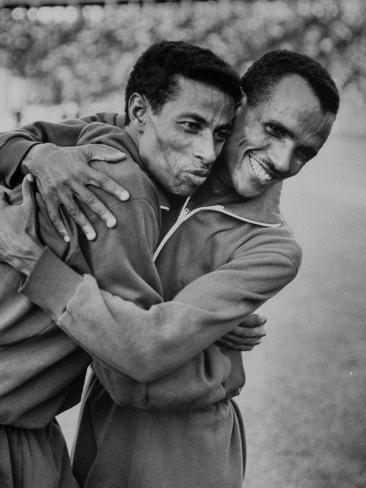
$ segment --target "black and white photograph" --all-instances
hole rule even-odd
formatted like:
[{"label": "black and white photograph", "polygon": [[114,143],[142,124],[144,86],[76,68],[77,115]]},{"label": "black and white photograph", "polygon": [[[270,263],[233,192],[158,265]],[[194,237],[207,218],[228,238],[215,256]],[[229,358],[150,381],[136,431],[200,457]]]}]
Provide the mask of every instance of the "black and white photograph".
[{"label": "black and white photograph", "polygon": [[366,1],[355,0],[0,0],[0,488],[366,488]]}]

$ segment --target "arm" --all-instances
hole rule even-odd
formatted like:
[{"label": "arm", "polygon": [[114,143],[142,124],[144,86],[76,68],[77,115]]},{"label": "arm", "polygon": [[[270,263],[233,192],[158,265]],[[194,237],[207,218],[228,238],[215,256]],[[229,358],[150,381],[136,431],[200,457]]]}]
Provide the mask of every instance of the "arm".
[{"label": "arm", "polygon": [[86,117],[85,119],[73,120],[58,123],[54,123],[43,121],[38,121],[18,129],[6,132],[0,133],[0,183],[9,188],[13,188],[21,182],[24,175],[27,171],[22,166],[23,160],[34,146],[40,143],[51,143],[60,146],[72,146],[76,145],[77,140],[82,129],[86,124],[95,120],[98,116]]},{"label": "arm", "polygon": [[[37,263],[24,288],[24,292],[31,300],[52,313],[60,327],[78,342],[84,344],[92,354],[106,362],[112,357],[118,359],[111,363],[114,368],[142,382],[150,381],[179,367],[239,324],[242,318],[250,314],[267,300],[273,296],[296,276],[298,257],[273,252],[263,244],[263,248],[255,248],[248,252],[239,250],[230,262],[196,280],[181,291],[173,301],[153,305],[147,310],[141,309],[134,304],[101,290],[94,277],[87,275],[82,277],[69,268],[55,256],[46,251]],[[66,297],[55,288],[52,296],[46,293],[53,276],[63,272],[70,293]],[[96,355],[95,342],[101,345]],[[108,347],[102,347],[106,342],[108,336]]]},{"label": "arm", "polygon": [[[141,384],[110,367],[110,361],[115,364],[118,360],[118,349],[117,358],[113,358],[113,353],[104,358],[104,363],[98,360],[98,352],[99,346],[110,348],[109,340],[116,340],[112,335],[101,341],[93,341],[93,351],[86,347],[87,351],[94,352],[94,368],[102,382],[117,403],[128,405],[132,404],[146,408],[199,408],[216,402],[243,385],[243,374],[240,374],[241,367],[240,354],[234,353],[239,359],[239,370],[236,364],[236,375],[231,375],[231,353],[224,354],[216,345],[209,348],[175,373],[151,384]],[[154,290],[161,289],[152,259],[152,249],[157,244],[153,237],[158,235],[158,227],[152,228],[151,223],[155,223],[158,219],[149,205],[133,199],[125,208],[118,223],[131,224],[132,219],[134,224],[128,233],[122,232],[119,225],[113,231],[105,232],[99,225],[97,242],[89,243],[84,241],[84,254],[88,259],[88,270],[96,275],[99,281],[105,288],[133,301],[141,306],[146,307],[161,300],[160,295]],[[21,243],[19,236],[24,235],[24,227],[32,228],[33,213],[26,221],[23,228],[19,227],[21,222],[19,212],[25,205],[2,208],[1,216],[8,210],[16,210],[18,214],[5,214],[2,229],[7,221],[18,224],[14,229],[13,242],[10,251],[21,256],[20,262],[26,261],[23,268],[13,261],[20,270],[26,273],[33,267],[32,254],[13,247]],[[48,289],[40,290],[40,294],[52,295],[54,286],[61,287],[63,293],[69,294],[68,281],[62,272],[53,276],[52,265],[47,264],[46,268],[51,277]],[[36,232],[32,232],[28,243],[24,247],[32,248],[31,242],[37,242]],[[31,201],[30,194],[25,192],[24,202]],[[5,235],[9,238],[12,227],[8,225]],[[71,265],[76,265],[78,252],[75,259],[71,259]],[[34,205],[29,205],[34,214],[35,209]],[[119,206],[118,202],[114,202],[114,206]],[[116,266],[117,257],[120,264]],[[73,247],[77,248],[73,239]],[[30,184],[25,180],[24,185]],[[81,346],[85,348],[84,344],[80,342]],[[44,225],[39,226],[44,229]]]},{"label": "arm", "polygon": [[203,408],[219,402],[228,397],[236,395],[246,382],[240,352],[230,349],[224,350],[215,345],[211,345],[184,365],[165,376],[149,382],[138,382],[99,361],[93,361],[93,368],[99,379],[109,393],[116,404],[134,406],[147,409],[163,409],[188,410]]},{"label": "arm", "polygon": [[60,123],[36,122],[20,129],[0,134],[0,182],[8,187],[13,187],[20,182],[24,174],[29,172],[36,177],[38,188],[44,200],[50,218],[60,235],[68,242],[69,237],[59,211],[61,203],[90,240],[95,238],[95,230],[77,202],[83,202],[110,227],[114,226],[116,222],[113,215],[100,199],[90,190],[90,186],[95,186],[103,189],[123,201],[128,199],[128,193],[110,177],[89,166],[90,162],[94,160],[113,162],[121,161],[124,156],[121,152],[113,149],[99,146],[87,146],[75,148],[81,130],[90,122],[97,121],[115,125],[123,125],[122,117],[117,114],[97,114],[80,120],[71,120]]}]

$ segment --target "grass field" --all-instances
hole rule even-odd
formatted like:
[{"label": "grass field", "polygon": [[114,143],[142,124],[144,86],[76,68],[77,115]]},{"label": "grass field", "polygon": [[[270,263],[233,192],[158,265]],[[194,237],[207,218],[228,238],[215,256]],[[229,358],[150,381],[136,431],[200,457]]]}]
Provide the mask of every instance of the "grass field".
[{"label": "grass field", "polygon": [[[304,251],[303,265],[300,274],[292,284],[262,310],[269,318],[266,337],[262,345],[250,353],[244,354],[247,376],[247,384],[240,397],[239,402],[245,420],[248,448],[248,461],[245,488],[366,488],[366,138],[362,131],[349,131],[344,123],[320,154],[317,161],[307,167],[299,178],[287,182],[283,197],[283,212],[295,230]],[[74,427],[75,410],[61,416],[61,420],[69,440]]]}]

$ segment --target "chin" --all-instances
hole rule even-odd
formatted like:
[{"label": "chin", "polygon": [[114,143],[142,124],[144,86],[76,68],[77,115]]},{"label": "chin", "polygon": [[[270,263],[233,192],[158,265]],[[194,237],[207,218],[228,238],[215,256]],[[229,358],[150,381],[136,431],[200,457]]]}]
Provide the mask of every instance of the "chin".
[{"label": "chin", "polygon": [[248,199],[256,197],[257,195],[261,193],[262,192],[258,189],[256,189],[249,187],[247,186],[249,185],[242,185],[238,184],[240,185],[234,185],[236,192],[244,198]]}]

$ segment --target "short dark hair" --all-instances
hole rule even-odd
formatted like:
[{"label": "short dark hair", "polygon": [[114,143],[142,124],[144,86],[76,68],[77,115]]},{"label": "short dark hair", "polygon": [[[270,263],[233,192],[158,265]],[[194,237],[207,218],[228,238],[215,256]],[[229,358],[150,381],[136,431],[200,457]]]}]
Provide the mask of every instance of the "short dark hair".
[{"label": "short dark hair", "polygon": [[293,74],[297,74],[307,80],[318,98],[322,108],[326,112],[330,112],[336,116],[339,106],[339,93],[335,84],[327,70],[316,61],[305,55],[287,50],[276,50],[274,51],[269,51],[253,63],[242,77],[241,84],[243,90],[247,97],[247,103],[250,105],[255,105],[266,97],[274,86],[282,79],[286,76]]},{"label": "short dark hair", "polygon": [[138,93],[145,96],[149,102],[154,112],[158,112],[166,102],[170,100],[175,95],[178,86],[177,75],[215,87],[232,97],[235,103],[239,103],[242,96],[240,85],[240,77],[230,65],[209,50],[181,41],[163,41],[152,45],[140,56],[133,68],[129,77],[125,93],[125,124],[129,123],[128,103],[132,93]]}]

